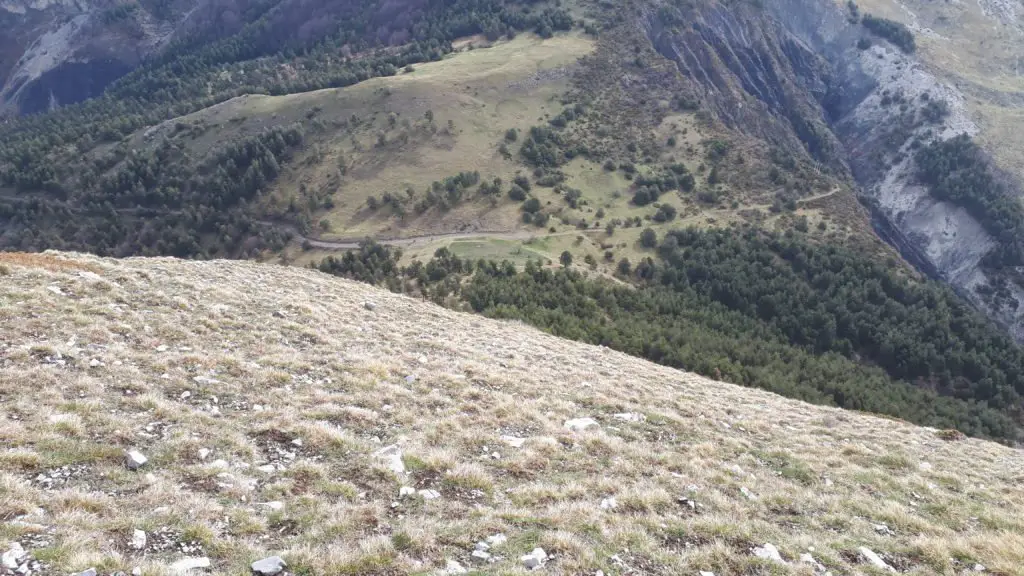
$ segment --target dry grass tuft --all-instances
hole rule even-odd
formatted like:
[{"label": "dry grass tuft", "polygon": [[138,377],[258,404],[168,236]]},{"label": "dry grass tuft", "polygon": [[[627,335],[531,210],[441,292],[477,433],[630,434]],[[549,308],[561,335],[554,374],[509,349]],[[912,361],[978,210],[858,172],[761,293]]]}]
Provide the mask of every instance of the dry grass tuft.
[{"label": "dry grass tuft", "polygon": [[[106,260],[77,254],[3,255],[10,272],[0,283],[0,548],[17,539],[55,575],[96,566],[103,574],[137,567],[155,575],[183,556],[210,556],[215,574],[246,574],[250,561],[280,553],[297,574],[430,574],[452,559],[468,566],[474,543],[501,532],[509,541],[490,550],[496,562],[477,566],[486,573],[523,573],[518,558],[539,545],[551,555],[545,574],[691,574],[813,574],[799,556],[807,552],[834,574],[872,574],[857,550],[865,545],[901,571],[918,574],[963,574],[980,562],[992,573],[1021,574],[1024,563],[1024,457],[1015,449],[904,423],[810,405],[661,367],[607,349],[564,341],[523,326],[466,315],[308,270],[238,262],[190,262],[167,259]],[[406,472],[397,475],[374,452],[397,445]],[[139,472],[124,469],[120,455],[133,447],[151,459]],[[601,426],[578,434],[563,429],[566,419],[594,417]],[[770,541],[788,564],[772,564],[751,552]],[[134,528],[148,532],[147,550],[135,552],[127,544]],[[643,421],[619,421],[621,411],[645,414]],[[418,492],[400,496],[403,485]]]},{"label": "dry grass tuft", "polygon": [[[99,267],[86,263],[71,260],[53,253],[0,252],[0,264],[30,268],[39,268],[51,271],[81,270],[97,273],[101,271]],[[4,265],[5,275],[10,273],[8,268]]]}]

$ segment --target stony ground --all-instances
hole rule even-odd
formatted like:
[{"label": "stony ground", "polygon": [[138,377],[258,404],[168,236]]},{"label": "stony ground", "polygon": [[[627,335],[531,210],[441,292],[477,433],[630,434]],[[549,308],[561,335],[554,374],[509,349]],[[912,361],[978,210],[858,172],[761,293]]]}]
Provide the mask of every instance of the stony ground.
[{"label": "stony ground", "polygon": [[185,262],[166,259],[105,260],[87,256],[0,254],[0,533],[1,573],[64,574],[75,572],[163,574],[196,570],[222,574],[248,574],[254,561],[264,574],[280,570],[279,554],[291,574],[524,573],[531,567],[544,574],[883,574],[1024,573],[1024,457],[1018,450],[882,418],[818,407],[661,367],[610,350],[560,340],[524,326],[465,315],[307,270],[239,262]]}]

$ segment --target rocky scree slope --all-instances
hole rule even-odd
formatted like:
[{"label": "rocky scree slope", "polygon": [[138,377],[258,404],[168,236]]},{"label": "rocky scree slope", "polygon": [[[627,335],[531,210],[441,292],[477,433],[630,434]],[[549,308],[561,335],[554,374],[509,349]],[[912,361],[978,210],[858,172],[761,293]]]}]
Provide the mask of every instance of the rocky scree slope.
[{"label": "rocky scree slope", "polygon": [[[946,281],[1020,340],[1024,335],[1024,289],[1011,282],[1001,303],[984,298],[975,289],[994,282],[981,263],[995,245],[994,237],[966,209],[934,198],[917,180],[914,151],[920,143],[979,133],[963,93],[934,67],[869,32],[852,18],[847,3],[767,0],[756,5],[710,2],[648,11],[638,22],[659,52],[674,61],[701,101],[732,127],[786,150],[807,155],[820,162],[823,169],[853,178],[874,210],[877,230],[923,272]],[[943,116],[927,119],[927,107],[942,106]],[[870,47],[857,46],[862,39],[869,39]],[[1011,184],[1019,192],[1018,181]]]},{"label": "rocky scree slope", "polygon": [[526,327],[467,315],[308,270],[243,262],[142,259],[115,260],[52,252],[0,255],[0,543],[7,573],[63,574],[95,568],[98,573],[185,573],[192,569],[216,573],[375,574],[484,572],[573,574],[792,573],[1020,574],[1024,561],[1024,499],[1019,488],[1024,458],[1018,450],[883,418],[819,407],[661,367],[608,349],[561,340]]}]

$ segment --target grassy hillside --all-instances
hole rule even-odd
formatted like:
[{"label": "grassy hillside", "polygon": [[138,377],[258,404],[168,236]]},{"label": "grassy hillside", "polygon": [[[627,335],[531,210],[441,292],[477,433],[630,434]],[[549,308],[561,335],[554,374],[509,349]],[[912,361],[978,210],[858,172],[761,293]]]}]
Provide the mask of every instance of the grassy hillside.
[{"label": "grassy hillside", "polygon": [[[958,575],[981,563],[990,574],[1020,574],[1024,556],[1019,450],[891,420],[810,405],[672,370],[602,348],[566,342],[525,327],[457,313],[308,270],[247,263],[135,259],[119,261],[52,253],[1,256],[0,314],[6,330],[0,360],[0,439],[0,550],[20,541],[47,574],[96,568],[102,575],[141,566],[143,574],[159,574],[184,557],[209,558],[213,574],[244,574],[253,560],[280,553],[294,574],[422,574],[444,569],[451,560],[484,573],[523,573],[520,557],[541,546],[548,556],[543,573],[670,574],[817,573],[804,554],[835,574],[886,573],[867,564],[864,547],[901,572]],[[474,565],[474,544],[498,533],[508,538]],[[135,472],[125,468],[124,450],[139,449],[149,461]],[[378,451],[393,444],[405,471],[398,475]],[[591,417],[597,425],[583,431],[568,430],[566,420]],[[782,562],[760,558],[754,549],[776,545]],[[141,551],[130,546],[135,529],[148,535]],[[409,496],[399,495],[402,487],[437,491]]]}]

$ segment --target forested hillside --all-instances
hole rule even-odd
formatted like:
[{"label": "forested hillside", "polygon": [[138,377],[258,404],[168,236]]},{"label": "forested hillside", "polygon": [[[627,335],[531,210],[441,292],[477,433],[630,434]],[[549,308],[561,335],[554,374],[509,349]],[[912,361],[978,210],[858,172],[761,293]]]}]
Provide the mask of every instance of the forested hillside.
[{"label": "forested hillside", "polygon": [[522,320],[560,336],[604,345],[667,365],[817,403],[887,414],[924,425],[953,428],[975,435],[1015,442],[1019,437],[1024,352],[1004,334],[936,282],[911,280],[900,265],[875,261],[846,248],[813,244],[800,234],[777,235],[754,231],[740,233],[686,229],[666,235],[653,255],[638,262],[620,261],[620,279],[637,283],[635,288],[592,278],[568,266],[555,270],[531,262],[521,271],[510,263],[466,261],[442,249],[430,261],[400,268],[393,250],[369,242],[359,251],[321,261],[320,270],[425,296],[439,303],[466,307],[488,316]]},{"label": "forested hillside", "polygon": [[[853,198],[857,187],[825,110],[844,106],[827,61],[752,4],[680,3],[651,12],[646,5],[506,0],[397,1],[335,1],[322,4],[250,2],[230,27],[196,27],[91,100],[0,124],[0,249],[88,251],[102,255],[257,258],[304,264],[495,317],[523,320],[562,336],[600,344],[669,365],[815,402],[875,412],[1012,443],[1019,440],[1024,389],[1024,355],[1015,343],[941,285],[919,278],[871,233],[867,211]],[[934,197],[965,208],[999,243],[984,262],[1007,278],[1020,263],[1024,211],[971,139],[929,140],[952,113],[943,100],[885,92],[877,106],[901,110],[900,122],[885,125],[887,141],[876,167],[913,163],[912,182],[926,185]],[[386,241],[433,241],[490,228],[516,263],[495,258],[487,245],[460,252],[443,247],[427,262],[408,261],[383,243],[323,259],[325,249],[354,246],[353,235],[369,230]],[[913,33],[894,20],[866,15],[857,22],[858,54],[870,52],[872,39],[893,43],[899,59],[917,51]],[[978,283],[976,289],[1014,309],[1016,300],[997,284]],[[750,46],[732,34],[733,23],[751,33]]]},{"label": "forested hillside", "polygon": [[[138,129],[193,112],[243,94],[284,94],[351,85],[371,77],[396,74],[409,64],[442,58],[456,38],[479,34],[495,39],[530,30],[545,37],[574,25],[563,9],[499,0],[461,0],[408,6],[380,2],[346,3],[328,7],[315,32],[307,25],[298,36],[294,28],[305,21],[285,4],[254,6],[246,16],[251,22],[227,37],[210,34],[195,35],[111,85],[102,97],[49,113],[15,119],[0,126],[0,219],[7,223],[0,237],[1,247],[35,250],[61,248],[122,255],[171,253],[182,256],[253,255],[255,250],[281,248],[278,234],[257,229],[253,213],[244,208],[257,191],[276,176],[260,134],[225,146],[265,156],[240,190],[187,196],[207,181],[183,182],[195,174],[244,174],[257,158],[246,158],[239,167],[230,149],[196,157],[173,150],[173,144],[161,145],[156,152],[140,157],[121,140]],[[190,214],[182,215],[176,205],[187,199]],[[277,163],[284,148],[272,152]]]}]

